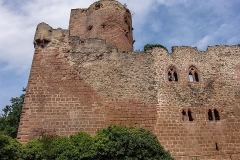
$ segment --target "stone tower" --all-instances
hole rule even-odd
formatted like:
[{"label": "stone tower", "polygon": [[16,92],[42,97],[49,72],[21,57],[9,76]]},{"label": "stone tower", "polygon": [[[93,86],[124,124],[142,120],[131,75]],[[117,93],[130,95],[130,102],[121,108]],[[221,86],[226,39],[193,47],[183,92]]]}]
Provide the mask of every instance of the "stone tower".
[{"label": "stone tower", "polygon": [[72,9],[71,13],[70,20],[69,28],[70,36],[78,36],[83,39],[92,38],[98,38],[105,39],[107,44],[111,44],[117,47],[119,51],[126,51],[131,52],[133,49],[132,26],[131,11],[118,2],[113,0],[102,0],[92,4],[88,9]]}]

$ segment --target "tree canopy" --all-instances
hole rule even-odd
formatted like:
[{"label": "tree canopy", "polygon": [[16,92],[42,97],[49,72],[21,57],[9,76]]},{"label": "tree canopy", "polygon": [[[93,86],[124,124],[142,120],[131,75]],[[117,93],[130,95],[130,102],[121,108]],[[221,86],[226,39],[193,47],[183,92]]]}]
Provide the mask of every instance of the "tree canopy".
[{"label": "tree canopy", "polygon": [[23,88],[23,92],[19,97],[11,98],[10,103],[11,101],[11,105],[6,105],[5,108],[2,109],[2,114],[0,114],[0,133],[3,134],[11,136],[12,138],[16,138],[19,124],[22,108],[23,103],[25,95],[26,90],[27,89]]}]

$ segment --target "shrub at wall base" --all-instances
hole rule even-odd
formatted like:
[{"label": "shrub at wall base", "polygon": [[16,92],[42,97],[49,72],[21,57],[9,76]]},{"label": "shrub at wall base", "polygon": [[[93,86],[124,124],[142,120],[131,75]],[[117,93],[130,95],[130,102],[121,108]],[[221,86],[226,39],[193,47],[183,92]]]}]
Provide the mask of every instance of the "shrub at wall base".
[{"label": "shrub at wall base", "polygon": [[101,160],[106,159],[121,159],[130,160],[150,159],[154,160],[161,159],[166,159],[170,160],[173,159],[168,152],[164,150],[164,149],[159,142],[156,136],[149,131],[141,128],[126,127],[118,126],[110,126],[106,129],[98,130],[97,136],[93,137],[94,141],[93,152],[95,154],[93,159]]},{"label": "shrub at wall base", "polygon": [[9,136],[5,135],[0,135],[0,159],[3,160],[18,160],[21,154],[22,149],[22,145],[15,139],[14,139]]},{"label": "shrub at wall base", "polygon": [[127,127],[119,126],[113,125],[115,126],[110,126],[106,129],[100,129],[96,135],[92,137],[88,134],[84,132],[79,132],[69,137],[61,136],[58,137],[54,136],[43,136],[42,138],[29,141],[25,146],[21,144],[16,140],[4,135],[0,136],[0,159],[3,160],[53,160],[104,160],[108,159],[115,160],[161,160],[175,160],[171,156],[161,145],[155,135],[153,135],[150,131],[140,128]]}]

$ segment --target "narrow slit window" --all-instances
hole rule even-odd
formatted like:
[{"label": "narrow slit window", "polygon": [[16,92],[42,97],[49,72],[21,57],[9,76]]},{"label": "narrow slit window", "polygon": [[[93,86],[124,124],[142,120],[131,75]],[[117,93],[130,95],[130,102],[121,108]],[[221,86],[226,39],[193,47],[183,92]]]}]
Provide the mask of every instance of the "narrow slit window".
[{"label": "narrow slit window", "polygon": [[217,109],[214,109],[214,112],[215,120],[220,120],[219,111],[218,113]]},{"label": "narrow slit window", "polygon": [[216,148],[217,152],[219,150],[218,143],[215,143]]},{"label": "narrow slit window", "polygon": [[193,119],[191,110],[189,108],[188,113],[189,121],[193,121],[195,119]]},{"label": "narrow slit window", "polygon": [[208,120],[212,121],[213,119],[212,111],[213,110],[209,109],[208,114]]},{"label": "narrow slit window", "polygon": [[199,82],[198,73],[196,72],[194,73],[195,79],[196,80],[194,81]]},{"label": "narrow slit window", "polygon": [[168,69],[168,81],[176,81],[177,82],[178,81],[178,77],[176,69],[172,66]]},{"label": "narrow slit window", "polygon": [[187,118],[186,112],[183,108],[182,113],[182,120],[185,121],[186,116]]},{"label": "narrow slit window", "polygon": [[177,81],[178,81],[178,77],[176,72],[174,72],[174,80]]},{"label": "narrow slit window", "polygon": [[189,81],[192,82],[199,82],[199,76],[197,71],[195,67],[190,67],[189,72]]}]

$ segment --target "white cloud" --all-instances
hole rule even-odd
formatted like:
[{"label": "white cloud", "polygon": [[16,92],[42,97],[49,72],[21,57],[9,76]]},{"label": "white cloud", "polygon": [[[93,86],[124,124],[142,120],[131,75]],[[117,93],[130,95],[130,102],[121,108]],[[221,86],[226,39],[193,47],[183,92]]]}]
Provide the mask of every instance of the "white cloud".
[{"label": "white cloud", "polygon": [[202,39],[199,41],[197,45],[198,49],[203,50],[206,48],[206,45],[207,47],[209,43],[210,45],[210,43],[213,39],[213,35],[208,35],[206,36]]},{"label": "white cloud", "polygon": [[[207,46],[212,45],[214,45],[215,42],[218,42],[218,44],[223,44],[223,42],[225,42],[229,44],[234,44],[239,43],[239,37],[238,40],[234,33],[230,32],[233,30],[233,26],[230,24],[222,24],[216,31],[208,35],[207,35],[200,40],[197,44],[198,48],[202,50],[204,50]],[[225,40],[226,38],[226,42]]]},{"label": "white cloud", "polygon": [[127,6],[134,15],[133,16],[133,21],[134,19],[133,23],[137,26],[141,27],[141,25],[143,25],[146,21],[148,16],[152,9],[154,9],[155,6],[154,3],[155,0],[147,0],[149,1],[143,0],[130,0],[132,1],[125,0],[121,0],[120,1],[122,4],[126,3],[127,5]]},{"label": "white cloud", "polygon": [[18,11],[12,9],[11,7],[4,5],[3,0],[0,4],[0,30],[1,34],[0,39],[0,62],[5,63],[0,70],[12,70],[16,69],[20,75],[21,73],[30,67],[31,62],[34,49],[33,48],[33,43],[32,43],[35,30],[37,24],[44,21],[55,28],[61,27],[67,29],[68,25],[71,8],[83,7],[84,8],[88,6],[95,1],[93,0],[85,2],[69,1],[60,0],[62,1],[50,0],[34,0],[25,2],[23,6],[18,6]]},{"label": "white cloud", "polygon": [[187,0],[157,0],[158,3],[161,4],[168,6],[171,6],[181,4],[186,4]]},{"label": "white cloud", "polygon": [[15,65],[18,69],[25,60],[26,53],[29,49],[28,50],[29,45],[28,44],[29,40],[25,38],[29,38],[29,34],[28,30],[25,30],[24,25],[22,22],[24,22],[24,18],[20,16],[16,15],[13,14],[13,13],[2,6],[0,6],[0,20],[1,18],[0,25],[0,30],[1,34],[0,39],[0,57],[1,61],[5,61],[8,65],[3,69],[7,69],[5,68],[13,69]]}]

